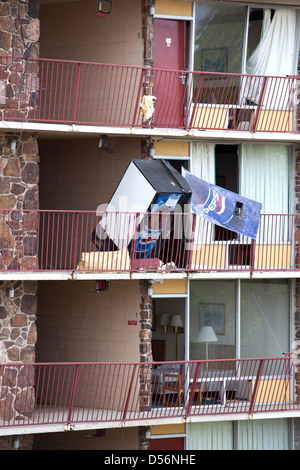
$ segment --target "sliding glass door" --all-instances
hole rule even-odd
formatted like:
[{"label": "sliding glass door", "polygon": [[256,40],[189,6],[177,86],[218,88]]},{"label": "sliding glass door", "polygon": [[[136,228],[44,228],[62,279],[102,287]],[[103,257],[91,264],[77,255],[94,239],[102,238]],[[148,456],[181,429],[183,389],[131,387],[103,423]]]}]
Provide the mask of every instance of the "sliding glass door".
[{"label": "sliding glass door", "polygon": [[[190,281],[190,329],[189,360],[205,360],[208,351],[208,359],[281,357],[283,353],[289,351],[290,300],[290,286],[288,280],[246,280],[218,281],[198,280]],[[198,340],[200,329],[204,326],[212,327],[216,335],[217,340],[209,344],[207,351],[204,344]]]},{"label": "sliding glass door", "polygon": [[[195,77],[193,102],[210,109],[206,113],[206,118],[194,114],[204,127],[210,120],[215,128],[249,128],[264,126],[271,126],[275,116],[265,112],[267,110],[287,111],[292,109],[295,92],[293,81],[284,78],[296,74],[299,37],[299,22],[297,10],[285,8],[267,9],[255,7],[212,2],[196,2],[195,9],[194,47],[193,64],[194,70],[203,73]],[[291,116],[277,113],[276,119],[280,121],[281,130],[289,129]],[[257,121],[261,108],[265,113],[260,117],[263,121]],[[247,74],[243,78],[238,74]]]},{"label": "sliding glass door", "polygon": [[284,280],[268,280],[260,281],[253,280],[249,281],[241,281],[240,324],[240,357],[245,358],[282,357],[282,354],[289,351],[289,299],[290,293],[288,281]]},{"label": "sliding glass door", "polygon": [[235,5],[230,7],[224,4],[200,3],[196,2],[195,15],[194,65],[194,70],[197,71],[227,73],[241,73],[241,66],[243,55],[243,43],[245,23],[247,12],[246,7]]},{"label": "sliding glass door", "polygon": [[[259,144],[245,143],[238,145],[210,144],[194,141],[191,145],[191,172],[196,176],[208,182],[215,184],[249,199],[262,203],[262,214],[270,214],[263,217],[256,240],[258,251],[260,245],[272,245],[268,253],[264,250],[264,258],[258,257],[259,266],[283,268],[290,266],[292,262],[292,254],[289,242],[294,229],[294,222],[293,217],[288,215],[292,212],[293,200],[290,196],[290,189],[289,185],[292,163],[292,155],[291,146],[285,145]],[[196,244],[214,245],[216,251],[216,242],[233,240],[237,243],[252,243],[235,233],[213,225],[197,217],[195,236]],[[271,262],[266,266],[261,263]],[[227,262],[231,265],[229,257]]]},{"label": "sliding glass door", "polygon": [[298,22],[297,9],[279,8],[274,9],[237,5],[224,2],[217,4],[213,2],[196,2],[195,11],[194,52],[194,70],[203,72],[234,73],[246,73],[260,75],[274,75],[283,76],[295,74],[296,69],[297,49],[299,38],[297,34]]},{"label": "sliding glass door", "polygon": [[[207,353],[208,359],[234,359],[236,356],[236,312],[235,289],[235,281],[190,281],[190,345],[189,352],[191,360],[205,360]],[[205,344],[197,340],[201,328],[208,326],[212,327],[218,340],[209,344],[207,350]]]}]

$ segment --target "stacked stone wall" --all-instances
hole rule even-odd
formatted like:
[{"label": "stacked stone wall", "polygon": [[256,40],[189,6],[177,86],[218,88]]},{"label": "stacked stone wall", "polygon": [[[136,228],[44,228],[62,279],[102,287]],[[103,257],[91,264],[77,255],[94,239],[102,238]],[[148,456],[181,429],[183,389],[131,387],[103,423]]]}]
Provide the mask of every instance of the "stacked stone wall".
[{"label": "stacked stone wall", "polygon": [[[34,269],[37,265],[37,224],[32,222],[32,215],[39,207],[38,187],[39,179],[39,160],[37,139],[36,135],[22,131],[22,125],[19,132],[14,132],[7,130],[0,132],[0,270],[5,272]],[[37,295],[37,283],[29,281],[13,281],[8,278],[0,283],[0,421],[21,420],[30,416],[35,398],[33,384],[34,374],[31,364],[35,362],[35,346],[37,338],[36,321]],[[38,103],[38,69],[30,60],[39,57],[39,0],[9,0],[0,2],[0,118],[4,116],[8,119],[28,119]],[[0,438],[0,449],[28,449],[32,447],[32,436]],[[15,289],[9,296],[9,288]]]},{"label": "stacked stone wall", "polygon": [[[152,354],[152,337],[153,315],[153,301],[148,291],[152,284],[148,281],[140,281],[140,362],[147,364],[140,368],[140,409],[143,410],[150,409],[151,405],[151,389],[152,365],[146,363],[151,363],[153,359]],[[146,433],[149,428],[144,426],[139,428],[138,436],[139,438],[139,450],[147,450],[149,447],[149,440],[146,436]]]},{"label": "stacked stone wall", "polygon": [[[38,219],[36,211],[39,206],[38,194],[39,166],[38,146],[35,136],[25,133],[20,135],[6,134],[0,134],[0,250],[0,269],[5,271],[16,270],[31,270],[37,267],[38,263],[37,256],[37,234],[38,228],[37,223]],[[11,150],[11,140],[16,139],[16,151]]]},{"label": "stacked stone wall", "polygon": [[39,47],[40,25],[38,17],[39,9],[37,0],[11,0],[7,1],[0,1],[0,116],[9,119],[25,119],[30,118],[31,114],[38,104],[38,64],[31,60],[39,57]]},{"label": "stacked stone wall", "polygon": [[33,444],[33,435],[32,435],[26,434],[28,435],[16,436],[7,436],[0,439],[0,451],[7,450],[32,450]]},{"label": "stacked stone wall", "polygon": [[[294,328],[293,349],[295,350],[300,347],[300,279],[296,279],[295,282],[294,313]],[[295,212],[298,214],[300,211],[300,145],[295,146]],[[300,450],[300,419],[295,417],[294,422],[294,446],[296,450]],[[299,363],[296,367],[295,381],[296,393],[299,402],[300,392],[300,366]],[[300,224],[297,224],[296,230],[297,238],[295,251],[296,259],[299,259],[299,252],[300,230]]]},{"label": "stacked stone wall", "polygon": [[[148,294],[148,288],[152,285],[147,281],[140,281],[140,362],[152,362],[152,336],[153,314],[153,304],[152,299]],[[150,68],[154,66],[154,18],[148,14],[150,6],[155,6],[156,0],[142,0],[142,7],[143,34],[144,50],[144,66]],[[143,408],[150,406],[151,393],[150,393],[152,369],[150,365],[149,367],[145,368],[140,376],[141,385],[140,392],[140,406]],[[138,434],[139,450],[149,450],[149,439],[147,435],[150,427],[144,426],[139,428]],[[153,140],[150,138],[142,139],[141,146],[141,158],[146,159],[151,159],[151,150],[153,146]],[[153,95],[153,86],[154,80],[150,70],[145,74],[144,85],[145,95]]]}]

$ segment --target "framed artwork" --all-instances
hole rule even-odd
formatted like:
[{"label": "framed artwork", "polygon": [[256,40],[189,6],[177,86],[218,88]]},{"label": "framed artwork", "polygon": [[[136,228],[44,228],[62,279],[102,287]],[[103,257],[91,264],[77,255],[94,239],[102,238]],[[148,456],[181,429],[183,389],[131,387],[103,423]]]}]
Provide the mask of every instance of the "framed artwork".
[{"label": "framed artwork", "polygon": [[219,48],[209,48],[201,50],[201,71],[213,72],[226,73],[228,70],[228,51],[226,47]]},{"label": "framed artwork", "polygon": [[199,317],[200,321],[199,330],[204,326],[212,326],[214,330],[217,335],[225,335],[225,304],[217,303],[205,303],[199,305]]}]

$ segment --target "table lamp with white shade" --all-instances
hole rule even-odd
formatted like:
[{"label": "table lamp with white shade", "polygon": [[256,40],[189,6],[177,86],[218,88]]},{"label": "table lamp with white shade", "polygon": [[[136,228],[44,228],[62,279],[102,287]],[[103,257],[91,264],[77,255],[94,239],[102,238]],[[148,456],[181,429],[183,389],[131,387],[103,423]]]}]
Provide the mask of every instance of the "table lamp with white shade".
[{"label": "table lamp with white shade", "polygon": [[166,334],[167,330],[167,326],[169,325],[169,316],[170,318],[169,314],[162,314],[160,318],[160,325],[164,327],[164,331]]},{"label": "table lamp with white shade", "polygon": [[218,339],[212,327],[210,326],[203,326],[200,330],[197,338],[197,342],[204,343],[206,343],[206,361],[208,361],[208,343],[212,342],[216,342],[219,340]]}]

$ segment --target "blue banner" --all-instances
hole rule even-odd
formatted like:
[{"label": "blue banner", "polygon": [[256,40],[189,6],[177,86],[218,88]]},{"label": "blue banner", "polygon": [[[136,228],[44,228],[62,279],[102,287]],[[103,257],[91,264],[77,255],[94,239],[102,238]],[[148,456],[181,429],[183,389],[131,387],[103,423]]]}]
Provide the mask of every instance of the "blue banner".
[{"label": "blue banner", "polygon": [[192,191],[191,203],[192,211],[197,215],[213,223],[230,230],[255,239],[258,231],[260,220],[260,215],[262,208],[262,204],[234,193],[230,191],[207,182],[190,173],[183,168],[182,173],[189,185]]}]

